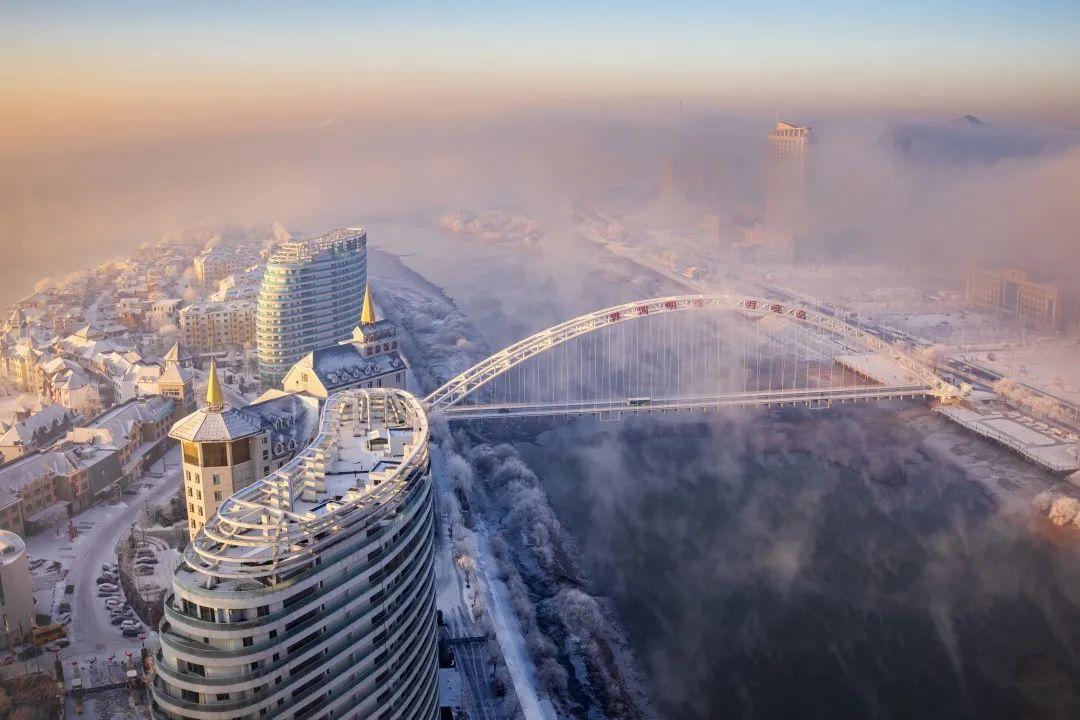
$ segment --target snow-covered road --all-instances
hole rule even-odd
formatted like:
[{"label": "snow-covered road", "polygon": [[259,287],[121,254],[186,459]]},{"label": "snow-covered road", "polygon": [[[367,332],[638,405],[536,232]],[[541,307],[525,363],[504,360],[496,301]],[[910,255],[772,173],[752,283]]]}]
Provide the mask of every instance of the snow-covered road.
[{"label": "snow-covered road", "polygon": [[509,675],[526,720],[557,720],[557,715],[549,699],[537,692],[542,686],[526,645],[523,631],[512,608],[507,588],[499,578],[495,561],[490,552],[486,525],[480,520],[476,525],[477,555],[477,573],[483,581],[487,605],[495,631],[496,640],[502,652]]},{"label": "snow-covered road", "polygon": [[146,503],[158,504],[175,492],[181,478],[181,469],[178,449],[174,448],[166,455],[167,471],[159,478],[146,477],[140,482],[144,487],[134,496],[124,495],[124,502],[109,507],[112,511],[104,521],[94,527],[91,534],[78,538],[73,546],[74,556],[70,563],[66,583],[74,586],[74,596],[72,602],[72,624],[68,630],[72,644],[65,654],[78,655],[125,650],[141,646],[138,638],[124,638],[112,624],[101,598],[97,598],[96,581],[103,563],[116,561],[115,546],[122,536],[128,532]]}]

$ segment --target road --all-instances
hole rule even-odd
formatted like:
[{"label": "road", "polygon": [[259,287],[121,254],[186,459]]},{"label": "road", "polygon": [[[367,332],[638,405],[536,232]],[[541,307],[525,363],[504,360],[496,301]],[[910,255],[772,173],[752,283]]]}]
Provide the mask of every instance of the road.
[{"label": "road", "polygon": [[181,468],[178,448],[173,448],[166,456],[167,472],[160,478],[145,477],[139,484],[145,485],[136,496],[123,495],[124,507],[94,528],[92,542],[78,543],[66,582],[75,586],[72,604],[72,623],[68,631],[73,645],[63,655],[83,655],[89,653],[117,652],[140,647],[141,643],[137,638],[124,638],[110,622],[101,598],[97,598],[96,579],[104,562],[116,562],[115,546],[122,536],[129,532],[140,511],[148,501],[153,504],[159,503],[175,492],[181,481]]},{"label": "road", "polygon": [[491,656],[488,646],[488,639],[483,637],[462,608],[455,608],[452,615],[444,617],[448,625],[456,664],[463,680],[463,706],[471,720],[499,720],[491,690]]}]

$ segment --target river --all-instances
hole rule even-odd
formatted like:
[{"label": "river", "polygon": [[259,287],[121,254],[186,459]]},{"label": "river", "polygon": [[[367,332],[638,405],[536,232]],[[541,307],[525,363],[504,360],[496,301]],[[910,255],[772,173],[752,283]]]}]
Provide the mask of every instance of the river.
[{"label": "river", "polygon": [[617,425],[573,427],[552,431],[521,451],[541,478],[560,519],[577,540],[590,582],[610,596],[640,660],[661,717],[673,720],[731,718],[961,718],[1076,717],[1080,696],[1074,680],[1080,670],[1080,571],[1071,554],[1045,544],[1023,526],[1001,517],[993,501],[959,469],[926,449],[895,412],[865,408],[826,418],[821,414],[713,416],[634,420]]},{"label": "river", "polygon": [[[866,407],[830,412],[717,414],[565,423],[516,446],[540,478],[564,528],[574,537],[592,593],[609,597],[640,663],[658,712],[666,720],[733,718],[951,718],[1076,717],[1080,701],[1080,570],[1071,551],[1047,544],[1014,517],[1006,517],[989,494],[965,469],[933,449],[910,423],[911,410]],[[372,227],[372,238],[447,292],[480,330],[492,349],[580,312],[651,293],[620,279],[618,266],[597,271],[587,248],[576,263],[463,240],[433,229],[394,223]]]}]

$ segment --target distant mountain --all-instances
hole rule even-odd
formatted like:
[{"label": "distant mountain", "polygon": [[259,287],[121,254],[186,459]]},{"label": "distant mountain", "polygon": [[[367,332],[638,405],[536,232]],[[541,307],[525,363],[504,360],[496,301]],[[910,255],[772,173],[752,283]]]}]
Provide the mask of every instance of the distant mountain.
[{"label": "distant mountain", "polygon": [[966,114],[949,121],[931,122],[909,122],[892,127],[885,136],[886,143],[905,157],[912,160],[938,162],[990,162],[1005,158],[1027,157],[1055,153],[1076,144],[1077,136],[1066,131],[1013,125],[990,124],[973,115]]},{"label": "distant mountain", "polygon": [[977,127],[983,127],[988,123],[973,115],[969,114],[965,114],[953,120],[951,124],[953,125]]}]

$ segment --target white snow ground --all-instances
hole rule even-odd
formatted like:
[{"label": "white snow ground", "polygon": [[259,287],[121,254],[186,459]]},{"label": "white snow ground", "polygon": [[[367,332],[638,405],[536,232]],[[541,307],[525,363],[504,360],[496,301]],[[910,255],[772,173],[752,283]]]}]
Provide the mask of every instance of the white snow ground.
[{"label": "white snow ground", "polygon": [[503,654],[512,683],[526,720],[559,720],[549,699],[540,697],[535,689],[542,686],[525,644],[524,634],[510,605],[509,592],[498,576],[497,566],[490,553],[486,526],[480,520],[475,527],[477,572],[484,584],[486,604],[494,626],[497,641]]},{"label": "white snow ground", "polygon": [[[134,495],[124,495],[120,502],[95,506],[73,518],[79,535],[70,543],[65,529],[60,535],[48,531],[26,538],[29,556],[61,562],[63,576],[52,588],[34,594],[40,611],[56,614],[56,606],[66,598],[71,604],[72,623],[67,627],[71,645],[61,652],[61,658],[121,656],[127,650],[138,651],[142,643],[136,638],[124,638],[117,627],[112,625],[102,599],[97,597],[96,579],[104,562],[116,562],[115,547],[120,538],[128,532],[146,503],[159,503],[172,495],[180,483],[181,473],[178,449],[173,448],[167,455],[168,469],[160,478],[146,477],[137,482],[138,492]],[[65,597],[64,591],[67,584],[74,585],[74,595]]]}]

